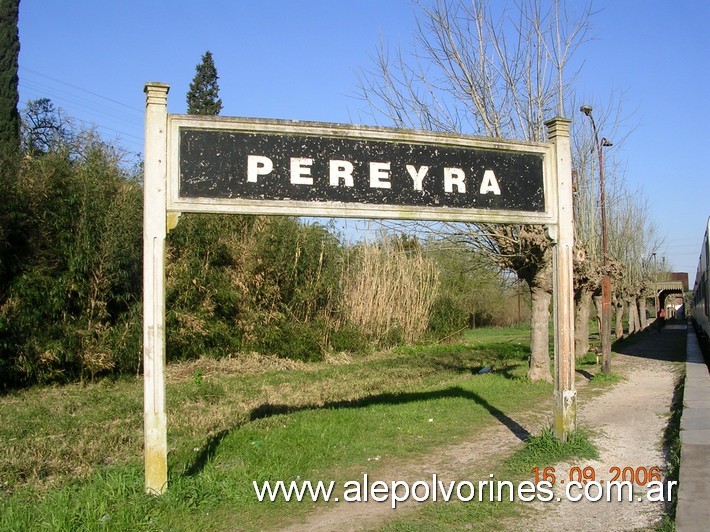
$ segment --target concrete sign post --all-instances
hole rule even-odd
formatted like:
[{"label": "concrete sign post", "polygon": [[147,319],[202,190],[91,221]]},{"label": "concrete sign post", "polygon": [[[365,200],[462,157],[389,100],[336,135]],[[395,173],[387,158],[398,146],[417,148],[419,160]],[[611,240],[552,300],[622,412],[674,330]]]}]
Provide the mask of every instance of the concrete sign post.
[{"label": "concrete sign post", "polygon": [[166,233],[182,212],[194,212],[500,223],[546,224],[554,244],[555,342],[555,432],[564,441],[577,423],[574,384],[572,257],[573,242],[571,164],[568,120],[557,118],[547,123],[551,143],[527,143],[429,132],[290,121],[175,115],[167,115],[167,85],[158,83],[147,84],[144,197],[144,327],[146,492],[160,494],[167,488],[167,458],[164,366],[165,362],[164,247]]},{"label": "concrete sign post", "polygon": [[548,137],[554,145],[555,168],[557,224],[550,227],[554,243],[553,256],[553,299],[555,326],[554,331],[554,428],[555,434],[561,441],[566,441],[569,434],[576,427],[576,395],[574,379],[575,373],[574,340],[574,307],[573,262],[574,233],[573,222],[573,200],[571,154],[569,133],[570,119],[557,118],[545,123],[548,129]]},{"label": "concrete sign post", "polygon": [[167,487],[167,429],[165,403],[165,319],[164,268],[166,225],[167,113],[167,95],[169,88],[166,84],[146,84],[146,115],[144,181],[144,228],[143,277],[144,319],[143,334],[144,369],[144,434],[145,490],[152,494],[162,494]]}]

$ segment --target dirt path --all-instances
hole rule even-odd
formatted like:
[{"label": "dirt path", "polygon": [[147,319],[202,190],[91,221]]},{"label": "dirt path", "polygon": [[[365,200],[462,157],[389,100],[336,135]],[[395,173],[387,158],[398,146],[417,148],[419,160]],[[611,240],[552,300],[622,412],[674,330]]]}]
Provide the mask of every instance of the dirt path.
[{"label": "dirt path", "polygon": [[[599,460],[580,465],[594,468],[597,480],[611,480],[609,472],[614,467],[648,468],[665,464],[662,448],[662,436],[668,420],[676,375],[671,361],[680,344],[684,347],[684,330],[667,330],[661,335],[650,335],[614,359],[613,370],[626,378],[601,395],[589,398],[581,391],[578,407],[578,424],[589,429],[600,452]],[[638,502],[645,489],[634,487],[634,502],[569,502],[560,491],[560,502],[538,503],[525,503],[525,518],[499,524],[501,530],[631,530],[652,528],[664,514],[664,503]],[[444,482],[465,479],[486,479],[499,463],[522,445],[520,437],[501,424],[478,433],[470,442],[443,448],[415,463],[399,464],[396,471],[379,472],[376,479],[390,482],[395,479],[412,482],[431,478],[434,472]],[[319,508],[302,523],[287,529],[294,531],[360,530],[375,529],[382,523],[419,507],[418,502],[400,504],[394,512],[387,503],[342,503]],[[549,414],[526,413],[513,420],[532,433],[538,433],[548,422]],[[572,464],[554,464],[556,472],[567,475]],[[580,374],[577,387],[584,387],[585,379]]]},{"label": "dirt path", "polygon": [[[668,416],[674,391],[675,375],[670,362],[658,360],[626,361],[619,359],[617,363],[631,366],[625,382],[620,383],[604,394],[584,404],[579,412],[579,423],[595,432],[593,439],[600,452],[600,459],[583,464],[592,467],[599,481],[612,480],[615,472],[612,468],[641,468],[647,471],[654,466],[664,467],[665,461],[662,446],[662,437],[668,422]],[[571,502],[563,494],[564,485],[555,491],[562,502],[536,503],[530,506],[535,510],[529,521],[524,527],[510,526],[510,530],[546,530],[555,529],[570,530],[577,529],[607,531],[649,529],[662,518],[665,504],[658,502],[649,502],[644,498],[645,488],[634,486],[633,502],[591,502],[587,501]],[[556,464],[556,473],[563,475],[568,474],[572,464]]]}]

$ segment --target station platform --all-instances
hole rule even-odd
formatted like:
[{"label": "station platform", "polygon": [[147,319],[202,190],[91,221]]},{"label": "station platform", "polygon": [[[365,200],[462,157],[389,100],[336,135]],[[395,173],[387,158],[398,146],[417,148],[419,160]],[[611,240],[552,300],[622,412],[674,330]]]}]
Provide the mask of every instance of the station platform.
[{"label": "station platform", "polygon": [[681,419],[681,454],[676,513],[676,530],[680,532],[706,530],[710,527],[710,375],[694,330],[691,324],[687,327],[687,347],[686,376],[683,400],[683,411]]}]

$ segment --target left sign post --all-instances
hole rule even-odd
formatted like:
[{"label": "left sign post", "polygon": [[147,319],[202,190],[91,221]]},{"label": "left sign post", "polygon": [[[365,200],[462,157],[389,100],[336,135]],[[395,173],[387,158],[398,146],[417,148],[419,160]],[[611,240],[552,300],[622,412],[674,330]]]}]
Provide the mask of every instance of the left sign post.
[{"label": "left sign post", "polygon": [[144,89],[146,96],[146,111],[144,161],[143,303],[144,420],[145,491],[150,494],[157,495],[164,493],[167,488],[167,425],[165,399],[165,321],[164,272],[166,225],[167,147],[167,96],[170,86],[160,83],[147,83]]}]

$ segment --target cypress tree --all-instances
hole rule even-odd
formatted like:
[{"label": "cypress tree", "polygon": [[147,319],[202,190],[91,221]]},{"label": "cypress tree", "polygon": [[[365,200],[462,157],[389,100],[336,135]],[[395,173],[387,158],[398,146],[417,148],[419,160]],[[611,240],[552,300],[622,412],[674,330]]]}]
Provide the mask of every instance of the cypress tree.
[{"label": "cypress tree", "polygon": [[218,76],[211,52],[207,51],[202,57],[201,63],[196,66],[196,73],[191,83],[187,94],[188,114],[197,115],[218,115],[222,108],[222,102],[219,96]]},{"label": "cypress tree", "polygon": [[18,109],[19,94],[18,87],[18,59],[20,47],[18,24],[19,0],[0,0],[0,149],[5,153],[13,153],[19,149],[20,141],[20,123]]}]

